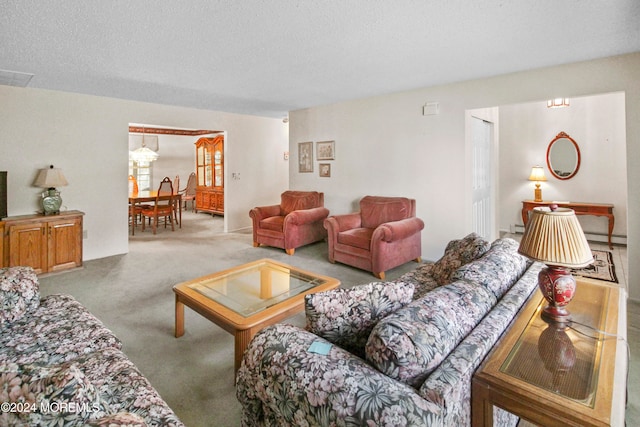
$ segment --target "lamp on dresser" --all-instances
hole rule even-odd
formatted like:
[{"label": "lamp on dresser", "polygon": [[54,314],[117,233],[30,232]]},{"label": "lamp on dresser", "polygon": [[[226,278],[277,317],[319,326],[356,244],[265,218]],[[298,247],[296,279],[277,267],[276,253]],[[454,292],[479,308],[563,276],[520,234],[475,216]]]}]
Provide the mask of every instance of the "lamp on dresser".
[{"label": "lamp on dresser", "polygon": [[47,190],[42,193],[42,205],[44,215],[50,215],[59,214],[62,201],[60,194],[56,187],[66,186],[68,183],[62,172],[62,170],[51,165],[50,168],[40,169],[33,185],[42,188],[47,188]]},{"label": "lamp on dresser", "polygon": [[527,225],[518,250],[519,253],[535,261],[544,262],[547,266],[540,271],[538,278],[538,285],[548,305],[541,313],[542,318],[549,323],[559,323],[564,324],[571,321],[570,314],[566,308],[576,292],[576,283],[568,268],[584,268],[593,262],[592,253],[582,229],[573,210],[565,208],[558,208],[556,204],[549,207],[542,207],[534,208],[530,219]]},{"label": "lamp on dresser", "polygon": [[539,166],[533,166],[531,172],[531,173],[528,179],[530,181],[535,181],[534,201],[538,202],[542,202],[542,191],[540,187],[540,182],[547,181],[545,176],[543,167]]}]

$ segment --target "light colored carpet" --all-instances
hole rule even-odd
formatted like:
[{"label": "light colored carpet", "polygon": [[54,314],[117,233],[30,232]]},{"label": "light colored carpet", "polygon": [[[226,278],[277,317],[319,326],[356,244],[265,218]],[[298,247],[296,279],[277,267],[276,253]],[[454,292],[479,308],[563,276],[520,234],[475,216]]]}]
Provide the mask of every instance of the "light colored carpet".
[{"label": "light colored carpet", "polygon": [[[298,249],[293,256],[287,256],[282,249],[264,247],[252,248],[251,231],[223,234],[222,217],[183,212],[183,228],[172,232],[161,228],[156,236],[136,230],[136,236],[130,239],[129,254],[86,262],[83,269],[40,278],[41,294],[64,293],[71,294],[81,302],[122,340],[125,352],[147,377],[187,427],[239,426],[240,406],[235,396],[233,358],[234,341],[232,335],[185,307],[185,335],[178,339],[174,338],[174,297],[172,285],[260,258],[269,258],[340,279],[345,287],[376,281],[369,273],[339,264],[330,264],[327,260],[327,247],[324,241]],[[628,381],[629,391],[626,425],[640,425],[640,363],[636,360],[640,355],[640,303],[630,303],[628,337],[632,356]],[[417,265],[410,262],[387,273],[387,279],[394,279]],[[289,318],[289,322],[304,327],[304,313]]]},{"label": "light colored carpet", "polygon": [[[332,264],[327,261],[327,243],[321,242],[298,249],[292,257],[280,249],[265,247],[253,248],[251,231],[223,234],[223,218],[185,212],[183,216],[183,227],[174,232],[160,228],[154,237],[149,229],[143,233],[138,229],[134,237],[130,237],[129,254],[85,262],[84,269],[40,278],[41,294],[64,293],[71,294],[81,302],[121,339],[124,345],[123,350],[147,377],[187,427],[208,426],[239,426],[240,406],[235,396],[234,377],[234,341],[233,336],[188,308],[185,308],[185,335],[178,339],[174,338],[174,295],[172,288],[175,284],[261,258],[270,258],[339,279],[346,287],[378,280],[372,274],[339,264]],[[386,273],[388,279],[392,279],[414,268],[418,264],[411,262]],[[304,327],[304,313],[289,318],[289,322]]]}]

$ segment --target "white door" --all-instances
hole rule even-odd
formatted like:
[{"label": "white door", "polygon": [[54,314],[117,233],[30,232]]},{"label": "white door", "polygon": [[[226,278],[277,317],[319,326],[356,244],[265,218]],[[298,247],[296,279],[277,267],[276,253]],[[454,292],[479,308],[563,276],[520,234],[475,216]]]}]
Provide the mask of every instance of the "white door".
[{"label": "white door", "polygon": [[471,157],[472,199],[472,230],[487,240],[492,241],[494,238],[494,229],[495,213],[493,208],[494,202],[493,175],[494,168],[492,162],[493,155],[492,150],[492,132],[493,124],[487,121],[475,117],[471,117],[471,140],[472,144]]}]

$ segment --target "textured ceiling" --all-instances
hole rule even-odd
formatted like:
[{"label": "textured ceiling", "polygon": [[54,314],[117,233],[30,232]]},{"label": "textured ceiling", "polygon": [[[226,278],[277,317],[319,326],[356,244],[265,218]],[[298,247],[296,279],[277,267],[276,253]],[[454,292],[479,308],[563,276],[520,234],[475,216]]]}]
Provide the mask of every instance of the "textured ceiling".
[{"label": "textured ceiling", "polygon": [[119,0],[97,1],[56,0],[0,0],[0,69],[35,74],[28,86],[41,88],[272,117],[285,117],[287,111],[346,100],[578,61],[640,51],[640,0],[413,0],[225,0]]}]

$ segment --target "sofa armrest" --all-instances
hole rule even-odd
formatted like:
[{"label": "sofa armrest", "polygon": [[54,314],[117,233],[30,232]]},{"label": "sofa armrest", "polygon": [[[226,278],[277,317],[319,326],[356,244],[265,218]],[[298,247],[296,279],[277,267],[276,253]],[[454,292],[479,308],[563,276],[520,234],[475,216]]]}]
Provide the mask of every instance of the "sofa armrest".
[{"label": "sofa armrest", "polygon": [[420,232],[424,227],[424,223],[420,218],[412,217],[403,220],[385,223],[377,227],[372,237],[372,240],[381,240],[387,242],[397,241],[413,235]]},{"label": "sofa armrest", "polygon": [[315,425],[367,425],[370,420],[377,425],[391,424],[392,420],[403,419],[413,425],[442,425],[441,408],[419,396],[415,389],[396,381],[376,370],[361,359],[332,344],[327,354],[319,354],[309,350],[314,342],[329,344],[323,339],[294,325],[276,324],[260,331],[253,339],[245,352],[242,364],[236,376],[236,394],[243,407],[242,422],[244,426],[263,425],[299,425],[301,420],[306,420]]},{"label": "sofa armrest", "polygon": [[300,225],[310,224],[311,223],[322,220],[329,215],[329,209],[322,207],[318,207],[309,209],[298,210],[291,212],[285,217],[284,221],[285,227],[289,224]]},{"label": "sofa armrest", "polygon": [[39,284],[37,276],[32,267],[10,267],[0,269],[0,328],[6,324],[14,322],[20,319],[28,312],[36,310],[40,303]]},{"label": "sofa armrest", "polygon": [[325,220],[324,225],[330,234],[336,234],[343,231],[361,227],[361,216],[359,212],[347,214],[339,215],[335,215],[330,217]]},{"label": "sofa armrest", "polygon": [[268,206],[256,207],[250,210],[249,215],[254,221],[254,223],[266,218],[275,216],[279,216],[281,211],[280,205],[270,205]]}]

